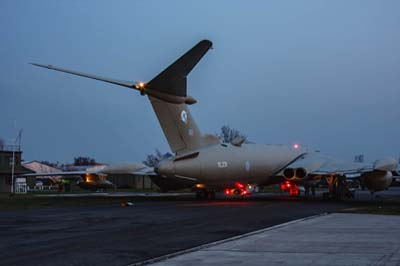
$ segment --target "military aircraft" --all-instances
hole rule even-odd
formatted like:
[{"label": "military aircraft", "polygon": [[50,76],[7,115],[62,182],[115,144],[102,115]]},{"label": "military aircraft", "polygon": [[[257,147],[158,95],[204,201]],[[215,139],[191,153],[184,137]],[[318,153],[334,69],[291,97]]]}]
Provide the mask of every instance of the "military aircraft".
[{"label": "military aircraft", "polygon": [[80,188],[93,191],[111,189],[116,186],[110,181],[106,179],[108,175],[128,174],[135,175],[145,175],[152,172],[153,170],[142,164],[134,163],[124,163],[122,164],[117,164],[108,166],[100,170],[69,171],[52,172],[42,173],[38,173],[24,174],[19,176],[26,177],[59,177],[60,179],[71,180],[76,180],[77,184]]},{"label": "military aircraft", "polygon": [[278,145],[248,144],[241,138],[234,139],[231,143],[221,143],[217,137],[211,134],[202,134],[191,114],[188,106],[197,103],[195,98],[187,94],[187,76],[212,46],[212,42],[208,40],[202,40],[159,74],[148,82],[127,82],[60,68],[50,65],[32,64],[36,66],[106,82],[139,91],[140,95],[147,96],[151,104],[170,147],[175,156],[169,159],[162,160],[149,174],[154,182],[164,190],[188,187],[195,187],[198,197],[214,198],[217,191],[224,191],[226,195],[235,194],[246,195],[254,191],[258,187],[287,181],[293,186],[322,179],[328,180],[331,195],[339,197],[343,194],[346,178],[360,178],[371,192],[383,190],[391,183],[392,177],[391,171],[397,168],[397,161],[390,158],[381,159],[371,164],[362,164],[342,162],[315,152],[311,152],[305,148],[297,145]]}]

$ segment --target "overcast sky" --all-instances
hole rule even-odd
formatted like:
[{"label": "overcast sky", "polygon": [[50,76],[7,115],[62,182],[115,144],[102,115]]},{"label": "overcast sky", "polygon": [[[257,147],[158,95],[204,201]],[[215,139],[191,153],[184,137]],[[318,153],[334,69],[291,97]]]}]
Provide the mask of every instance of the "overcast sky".
[{"label": "overcast sky", "polygon": [[133,90],[31,66],[28,62],[44,63],[120,79],[148,81],[201,39],[211,39],[215,48],[208,53],[188,77],[188,93],[200,101],[190,109],[203,133],[217,133],[224,123],[238,129],[256,143],[283,144],[299,143],[344,159],[352,159],[355,154],[364,153],[367,160],[373,160],[380,157],[400,155],[400,1],[347,1],[230,1],[55,1],[1,0],[0,5],[0,137],[9,140],[16,134],[16,128],[23,128],[23,148],[25,160],[71,161],[75,155],[91,156],[102,162],[140,161],[156,148],[164,152],[169,151],[169,147],[147,99]]}]

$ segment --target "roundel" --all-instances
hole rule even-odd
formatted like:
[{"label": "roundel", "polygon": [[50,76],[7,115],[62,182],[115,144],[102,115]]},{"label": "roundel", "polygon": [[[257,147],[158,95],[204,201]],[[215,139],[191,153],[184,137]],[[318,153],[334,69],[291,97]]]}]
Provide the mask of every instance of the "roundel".
[{"label": "roundel", "polygon": [[245,163],[245,168],[248,173],[250,170],[250,163],[251,162],[247,161]]},{"label": "roundel", "polygon": [[186,124],[188,120],[188,118],[187,114],[185,110],[184,109],[181,113],[181,121]]}]

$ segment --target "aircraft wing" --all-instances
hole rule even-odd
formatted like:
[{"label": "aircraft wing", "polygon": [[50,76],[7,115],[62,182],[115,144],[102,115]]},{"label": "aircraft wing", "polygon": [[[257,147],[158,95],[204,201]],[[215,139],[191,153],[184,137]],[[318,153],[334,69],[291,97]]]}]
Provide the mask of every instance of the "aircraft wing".
[{"label": "aircraft wing", "polygon": [[120,163],[122,164],[111,165],[99,171],[99,173],[104,174],[125,174],[144,175],[155,175],[154,169],[153,167],[149,167],[143,164],[137,163]]},{"label": "aircraft wing", "polygon": [[34,173],[19,175],[21,177],[36,177],[41,176],[45,177],[46,176],[50,176],[59,177],[63,179],[74,179],[77,177],[75,176],[80,176],[88,174],[99,174],[99,172],[97,171],[65,171],[63,172],[56,172],[38,173]]},{"label": "aircraft wing", "polygon": [[92,171],[70,171],[56,172],[38,173],[24,174],[18,176],[25,177],[50,176],[55,176],[60,177],[64,179],[71,178],[88,174],[95,175],[121,174],[145,175],[155,175],[154,168],[146,166],[142,164],[132,163],[125,163],[121,164],[111,165],[100,170]]},{"label": "aircraft wing", "polygon": [[[308,175],[318,176],[339,175],[344,175],[348,178],[358,178],[361,174],[377,170],[384,171],[392,171],[397,168],[397,163],[394,159],[388,158],[378,160],[373,163],[358,163],[348,162],[336,159],[329,156],[322,155],[318,153],[307,153],[286,167],[285,169],[291,168],[294,169],[302,168],[305,169]],[[283,175],[283,171],[279,174]]]}]

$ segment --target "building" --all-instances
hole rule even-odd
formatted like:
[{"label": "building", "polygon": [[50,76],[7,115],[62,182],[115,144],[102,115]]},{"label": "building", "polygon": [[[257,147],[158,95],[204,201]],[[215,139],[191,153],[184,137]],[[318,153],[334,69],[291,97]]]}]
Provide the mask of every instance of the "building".
[{"label": "building", "polygon": [[129,189],[158,189],[158,186],[155,185],[148,176],[143,175],[127,174],[111,174],[107,175],[107,180],[111,181],[114,185],[115,183],[116,188]]},{"label": "building", "polygon": [[[31,161],[29,162],[24,162],[23,166],[36,173],[68,172],[72,171],[77,172],[95,172],[100,171],[107,167],[107,164],[83,165],[76,166],[72,164],[64,164],[59,168],[51,166],[46,163],[37,161]],[[106,178],[114,184],[116,188],[129,189],[159,189],[155,184],[154,185],[148,176],[139,175],[131,174],[108,174]],[[35,177],[27,177],[27,184],[30,188],[34,188],[38,180],[43,182],[44,187],[47,187],[59,181],[61,176],[47,176],[43,177],[39,176]],[[84,178],[84,175],[77,175],[77,178]]]},{"label": "building", "polygon": [[[51,166],[46,163],[37,161],[31,161],[29,162],[24,162],[23,161],[22,166],[34,172],[35,173],[48,173],[57,172],[61,172],[63,171],[59,168],[58,168]],[[27,184],[30,189],[35,188],[37,181],[37,180],[41,180],[43,185],[47,186],[51,185],[55,183],[59,180],[58,176],[38,176],[34,177],[27,177]]]},{"label": "building", "polygon": [[32,173],[34,172],[26,168],[21,165],[22,152],[19,145],[1,145],[0,148],[0,192],[11,192],[12,173],[13,155],[14,154],[15,161],[14,172],[14,180],[18,175]]}]

